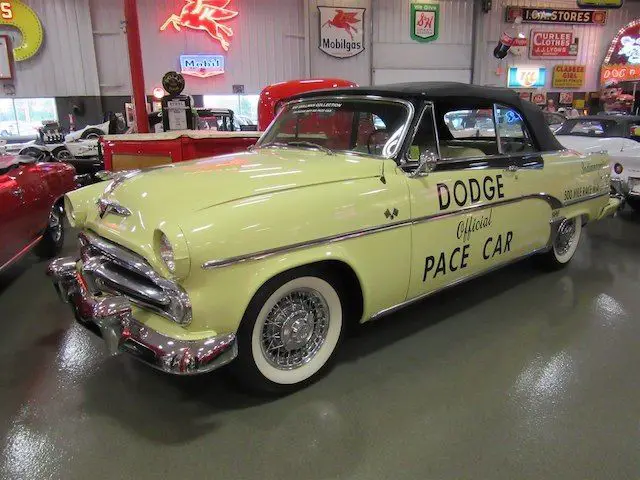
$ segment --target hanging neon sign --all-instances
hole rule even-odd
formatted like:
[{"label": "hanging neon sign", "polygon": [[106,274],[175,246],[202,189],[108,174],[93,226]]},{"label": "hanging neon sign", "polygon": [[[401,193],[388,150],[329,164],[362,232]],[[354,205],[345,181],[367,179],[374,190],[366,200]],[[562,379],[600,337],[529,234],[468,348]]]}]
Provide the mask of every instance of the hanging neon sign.
[{"label": "hanging neon sign", "polygon": [[221,22],[229,20],[237,16],[240,12],[227,8],[232,0],[185,0],[186,4],[183,7],[179,15],[171,14],[160,28],[163,32],[169,25],[173,26],[175,30],[180,31],[182,27],[197,30],[202,30],[209,34],[213,39],[218,40],[225,51],[229,50],[230,38],[233,34],[232,28],[219,22]]},{"label": "hanging neon sign", "polygon": [[636,81],[640,80],[640,18],[631,22],[617,32],[611,43],[606,55],[604,63],[601,70],[601,83],[615,83],[625,81]]}]

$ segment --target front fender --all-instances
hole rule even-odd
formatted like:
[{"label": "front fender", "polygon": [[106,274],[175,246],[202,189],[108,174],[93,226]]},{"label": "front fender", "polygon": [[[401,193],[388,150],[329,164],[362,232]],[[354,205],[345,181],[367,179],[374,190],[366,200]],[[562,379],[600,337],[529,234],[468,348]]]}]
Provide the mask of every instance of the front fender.
[{"label": "front fender", "polygon": [[[235,331],[251,298],[266,281],[282,272],[307,264],[329,260],[338,260],[351,267],[360,281],[364,299],[364,319],[387,306],[403,301],[406,297],[409,277],[411,232],[409,224],[397,228],[376,230],[368,235],[352,235],[336,241],[337,236],[410,220],[409,198],[405,175],[400,173],[388,174],[384,184],[379,177],[360,179],[288,190],[280,193],[260,195],[206,209],[188,216],[181,223],[189,248],[192,268],[190,276],[182,283],[193,302],[193,328],[210,328],[223,333]],[[208,261],[238,259],[214,268],[202,268]],[[263,256],[253,255],[274,249],[276,253]],[[395,209],[396,213],[390,216],[384,213]]]}]

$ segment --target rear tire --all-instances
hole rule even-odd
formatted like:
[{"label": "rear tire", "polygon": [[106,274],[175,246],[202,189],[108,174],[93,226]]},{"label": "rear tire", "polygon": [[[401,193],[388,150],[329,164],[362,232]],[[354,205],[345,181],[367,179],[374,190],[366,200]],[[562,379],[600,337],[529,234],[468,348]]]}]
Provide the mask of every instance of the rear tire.
[{"label": "rear tire", "polygon": [[70,151],[66,148],[66,147],[62,146],[54,149],[51,153],[52,157],[56,160],[60,162],[67,162],[73,159],[74,158]]},{"label": "rear tire", "polygon": [[64,242],[64,215],[63,208],[61,203],[57,203],[51,210],[47,227],[40,242],[38,244],[34,249],[34,253],[39,257],[45,259],[51,258],[59,254],[62,249]]},{"label": "rear tire", "polygon": [[582,222],[580,216],[563,220],[558,229],[558,231],[553,243],[551,250],[545,253],[540,256],[541,265],[548,270],[557,270],[566,267],[573,257],[580,241],[582,229]]},{"label": "rear tire", "polygon": [[330,365],[344,332],[344,308],[339,294],[330,277],[323,272],[311,268],[294,270],[271,280],[261,287],[252,300],[245,314],[238,332],[238,358],[229,365],[235,381],[255,392],[274,395],[290,393],[311,383],[318,378]]},{"label": "rear tire", "polygon": [[640,199],[634,198],[628,198],[627,197],[626,202],[636,213],[640,213]]}]

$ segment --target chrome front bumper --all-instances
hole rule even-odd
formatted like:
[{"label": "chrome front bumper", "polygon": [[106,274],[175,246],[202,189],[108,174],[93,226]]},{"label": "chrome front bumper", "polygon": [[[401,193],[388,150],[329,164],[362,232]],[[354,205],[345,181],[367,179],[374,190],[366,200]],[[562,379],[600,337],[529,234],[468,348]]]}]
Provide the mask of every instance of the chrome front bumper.
[{"label": "chrome front bumper", "polygon": [[197,340],[182,340],[169,337],[147,327],[133,317],[131,301],[121,295],[107,295],[93,296],[88,290],[81,272],[76,268],[77,260],[70,256],[53,260],[48,267],[47,274],[51,277],[57,292],[63,302],[70,304],[78,322],[101,337],[105,342],[111,355],[115,355],[125,352],[151,366],[167,373],[185,375],[204,373],[225,365],[237,356],[236,334],[221,335]]}]

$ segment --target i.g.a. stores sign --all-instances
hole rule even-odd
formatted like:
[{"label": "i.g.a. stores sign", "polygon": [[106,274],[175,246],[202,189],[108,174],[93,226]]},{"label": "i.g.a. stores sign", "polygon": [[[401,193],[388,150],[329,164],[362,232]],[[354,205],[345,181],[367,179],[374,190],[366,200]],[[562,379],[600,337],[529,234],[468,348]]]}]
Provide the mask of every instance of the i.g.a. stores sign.
[{"label": "i.g.a. stores sign", "polygon": [[319,31],[319,49],[329,55],[338,58],[347,58],[352,57],[360,53],[364,50],[364,24],[365,8],[355,8],[318,6],[320,22]]}]

